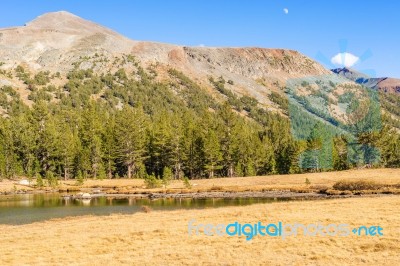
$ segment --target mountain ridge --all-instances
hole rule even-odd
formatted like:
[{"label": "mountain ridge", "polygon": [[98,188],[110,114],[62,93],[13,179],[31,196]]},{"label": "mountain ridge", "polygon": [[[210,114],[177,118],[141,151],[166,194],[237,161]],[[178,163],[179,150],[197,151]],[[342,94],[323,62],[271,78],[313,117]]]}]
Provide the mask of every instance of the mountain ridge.
[{"label": "mountain ridge", "polygon": [[185,73],[191,78],[199,81],[204,86],[211,87],[208,80],[210,76],[223,76],[228,80],[232,80],[231,90],[240,95],[247,95],[254,97],[262,103],[270,106],[274,104],[267,98],[271,91],[280,91],[288,79],[309,76],[327,75],[332,74],[320,64],[294,50],[259,48],[254,47],[242,48],[196,47],[182,46],[157,42],[131,40],[98,24],[86,20],[65,11],[44,14],[29,22],[24,26],[0,30],[0,60],[3,64],[2,69],[14,69],[19,65],[23,65],[33,72],[45,71],[67,73],[78,63],[80,68],[85,69],[91,68],[96,72],[104,73],[117,70],[112,63],[116,58],[125,55],[132,55],[139,60],[140,64],[146,68],[155,66],[160,78],[168,76],[165,71],[169,68],[174,68]]},{"label": "mountain ridge", "polygon": [[343,67],[345,68],[339,68],[330,70],[334,73],[337,74],[364,86],[374,89],[380,90],[384,92],[395,93],[400,93],[400,79],[387,77],[375,78],[370,77],[367,75],[349,68]]},{"label": "mountain ridge", "polygon": [[[32,82],[22,81],[16,69],[23,66],[29,72],[23,75],[35,75],[48,71],[53,74],[60,73],[59,78],[53,79],[52,84],[63,87],[68,80],[68,72],[78,70],[89,70],[99,75],[119,72],[121,68],[130,73],[137,71],[137,66],[156,74],[155,79],[159,82],[166,84],[174,83],[169,72],[172,68],[181,72],[219,100],[225,100],[228,92],[237,97],[253,97],[265,110],[287,113],[281,108],[282,101],[275,97],[285,97],[284,92],[289,84],[303,79],[311,82],[310,86],[299,90],[308,95],[316,93],[317,88],[324,86],[316,81],[332,82],[357,87],[356,84],[373,87],[369,82],[373,81],[362,74],[348,71],[331,71],[296,50],[249,47],[193,47],[155,42],[131,40],[114,31],[65,11],[42,14],[24,26],[0,30],[0,69],[3,73],[0,77],[0,84],[14,87],[26,104],[32,105],[30,98]],[[228,81],[223,91],[215,82],[210,82],[210,78]],[[338,106],[330,106],[336,112],[335,116],[344,115]],[[101,93],[95,97],[102,97]],[[335,104],[337,99],[332,99]]]}]

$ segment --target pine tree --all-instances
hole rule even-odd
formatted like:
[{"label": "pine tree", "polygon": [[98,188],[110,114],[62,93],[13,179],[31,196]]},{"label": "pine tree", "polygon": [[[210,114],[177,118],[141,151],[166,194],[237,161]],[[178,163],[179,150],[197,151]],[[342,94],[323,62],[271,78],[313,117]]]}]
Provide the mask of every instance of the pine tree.
[{"label": "pine tree", "polygon": [[75,158],[76,158],[77,150],[79,146],[78,134],[77,130],[72,123],[75,119],[75,117],[69,113],[63,113],[64,117],[58,117],[59,123],[57,127],[58,132],[60,133],[59,136],[60,141],[59,142],[60,146],[59,148],[60,164],[63,169],[63,173],[64,181],[71,177]]},{"label": "pine tree", "polygon": [[334,138],[333,143],[333,166],[335,170],[344,170],[349,169],[348,156],[348,141],[346,137],[344,135]]},{"label": "pine tree", "polygon": [[162,182],[165,188],[168,186],[173,178],[173,173],[171,169],[172,168],[166,167],[164,167],[163,171]]},{"label": "pine tree", "polygon": [[9,178],[14,177],[17,167],[17,158],[14,152],[14,143],[13,136],[11,128],[10,121],[1,119],[0,122],[0,173],[1,177]]},{"label": "pine tree", "polygon": [[116,127],[115,131],[117,142],[117,154],[118,158],[127,168],[127,174],[128,178],[132,178],[132,176],[143,161],[145,152],[146,134],[146,118],[142,110],[138,108],[133,108],[126,106],[116,114]]},{"label": "pine tree", "polygon": [[240,173],[235,171],[235,175],[245,176],[254,175],[254,168],[256,152],[256,149],[258,149],[258,136],[253,129],[251,124],[243,121],[237,125],[235,132],[235,136],[236,140],[234,142],[234,151],[233,156],[236,168]]},{"label": "pine tree", "polygon": [[383,165],[387,167],[400,167],[400,137],[397,132],[393,127],[389,126],[389,119],[387,116],[383,116],[382,118],[384,125],[381,129],[379,133],[378,137],[375,141],[376,148],[378,148],[381,153],[381,160]]},{"label": "pine tree", "polygon": [[183,132],[184,130],[183,136],[182,147],[184,154],[182,164],[183,162],[183,168],[185,175],[190,177],[190,179],[194,179],[196,177],[201,177],[203,171],[204,145],[204,140],[200,131],[201,126],[195,122],[195,117],[190,115],[185,116],[183,121],[184,125]]},{"label": "pine tree", "polygon": [[107,178],[111,179],[116,168],[116,164],[115,161],[117,157],[117,146],[115,132],[115,117],[110,115],[108,115],[106,122],[104,125],[105,128],[102,135],[103,151],[102,153],[105,164],[105,169],[107,177]]},{"label": "pine tree", "polygon": [[169,163],[173,166],[174,172],[174,178],[179,179],[183,178],[183,169],[182,165],[186,155],[183,149],[184,137],[183,126],[183,122],[181,118],[177,115],[171,115],[170,125],[171,125],[170,129],[171,133],[168,140],[170,154],[168,159]]},{"label": "pine tree", "polygon": [[269,138],[262,133],[264,132],[259,132],[259,136],[254,143],[255,154],[254,162],[255,160],[255,170],[258,175],[262,175],[273,174],[276,172],[276,164],[274,154],[273,146]]},{"label": "pine tree", "polygon": [[60,132],[57,128],[56,121],[56,117],[52,116],[51,111],[44,102],[41,101],[33,106],[33,121],[35,129],[37,129],[36,145],[36,149],[35,153],[37,157],[40,167],[40,171],[42,175],[47,175],[50,171],[53,175],[59,163],[60,149]]},{"label": "pine tree", "polygon": [[28,177],[32,177],[38,169],[35,169],[36,163],[36,159],[35,152],[37,148],[37,135],[33,126],[31,122],[32,118],[29,111],[18,115],[14,117],[10,118],[11,123],[11,127],[13,138],[15,150],[14,151],[20,161],[21,161],[24,174],[28,175]]},{"label": "pine tree", "polygon": [[224,164],[224,168],[228,177],[234,177],[234,169],[235,163],[234,159],[235,145],[235,129],[237,122],[237,118],[231,109],[231,107],[226,101],[223,106],[219,109],[217,115],[221,118],[221,122],[219,130],[221,138],[221,148],[223,159]]},{"label": "pine tree", "polygon": [[158,116],[154,118],[150,132],[150,137],[148,147],[148,156],[147,165],[149,166],[150,172],[155,174],[157,176],[162,176],[162,171],[165,166],[169,167],[174,166],[171,159],[172,149],[171,142],[172,136],[171,123],[170,118],[168,113],[162,112]]},{"label": "pine tree", "polygon": [[99,107],[96,103],[91,101],[88,105],[87,109],[85,109],[82,115],[82,126],[80,134],[81,134],[81,143],[84,155],[86,156],[90,163],[90,173],[92,177],[96,178],[98,174],[99,170],[102,166],[102,160],[103,156],[102,151],[102,143],[101,139],[102,133],[104,129],[102,122],[102,118],[105,115],[99,111]]},{"label": "pine tree", "polygon": [[204,153],[205,167],[208,171],[208,177],[213,179],[215,171],[221,169],[222,155],[220,148],[220,144],[217,136],[214,130],[210,130],[206,133],[205,137],[204,146]]},{"label": "pine tree", "polygon": [[366,164],[371,165],[380,161],[380,153],[377,147],[379,143],[379,133],[377,132],[365,132],[363,133],[358,133],[357,136],[357,144],[360,145],[360,149],[362,153],[363,157],[363,163]]}]

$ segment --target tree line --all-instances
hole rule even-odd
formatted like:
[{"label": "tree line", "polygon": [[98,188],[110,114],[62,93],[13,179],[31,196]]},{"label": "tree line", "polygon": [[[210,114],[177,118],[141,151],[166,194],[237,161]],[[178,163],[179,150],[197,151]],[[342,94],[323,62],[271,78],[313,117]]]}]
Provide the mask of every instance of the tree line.
[{"label": "tree line", "polygon": [[[222,102],[216,100],[181,72],[169,70],[170,82],[158,82],[155,73],[137,66],[135,71],[128,73],[122,68],[114,73],[96,74],[91,69],[82,70],[77,67],[67,75],[67,82],[62,86],[57,87],[51,84],[49,73],[42,73],[39,77],[31,78],[29,73],[19,67],[18,72],[30,90],[33,103],[31,107],[22,102],[18,93],[10,87],[3,87],[0,94],[0,104],[5,113],[0,119],[0,177],[5,178],[23,176],[53,179],[112,178],[124,177],[131,178],[160,178],[172,174],[174,179],[191,178],[204,178],[296,173],[313,170],[302,167],[301,153],[319,148],[318,134],[313,132],[308,139],[297,140],[292,137],[289,119],[281,115],[269,112],[262,108],[255,99],[247,96],[239,97],[227,91],[223,78],[209,80],[227,101]],[[362,140],[383,148],[381,166],[399,167],[399,136],[387,126],[376,136],[363,136]],[[356,166],[347,161],[347,140],[345,136],[335,136],[330,142],[333,161],[330,167],[318,170],[346,169]],[[275,100],[287,106],[287,102],[274,95]]]}]

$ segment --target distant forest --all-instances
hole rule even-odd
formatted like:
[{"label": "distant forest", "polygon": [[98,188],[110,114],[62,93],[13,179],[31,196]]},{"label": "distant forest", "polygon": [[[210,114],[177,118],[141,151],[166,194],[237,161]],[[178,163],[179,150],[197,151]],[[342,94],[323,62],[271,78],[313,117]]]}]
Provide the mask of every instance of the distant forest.
[{"label": "distant forest", "polygon": [[[82,70],[77,67],[68,73],[66,83],[62,86],[52,85],[52,78],[60,73],[40,72],[33,76],[22,67],[16,69],[17,76],[25,82],[30,91],[28,98],[35,103],[29,107],[21,100],[21,96],[10,86],[2,86],[0,93],[0,104],[4,114],[0,119],[0,178],[12,178],[18,176],[46,178],[51,182],[61,179],[110,178],[152,178],[161,179],[167,175],[177,179],[187,178],[191,179],[297,173],[315,171],[342,170],[367,165],[383,167],[400,167],[400,138],[393,126],[397,122],[383,116],[384,124],[379,132],[369,132],[356,135],[336,134],[326,143],[327,129],[323,124],[314,121],[306,139],[294,139],[288,114],[289,104],[287,97],[273,92],[269,98],[283,109],[282,114],[267,111],[253,98],[246,96],[238,96],[225,87],[228,82],[221,77],[210,77],[210,83],[225,101],[218,101],[197,84],[182,73],[172,69],[168,73],[170,77],[168,82],[158,82],[155,78],[158,73],[138,67],[132,74],[121,68],[114,73],[96,74],[91,69]],[[366,150],[358,161],[349,160],[349,143],[357,143],[361,151],[365,145],[376,147],[379,151],[379,160],[371,159]],[[314,119],[298,106],[295,111],[307,124]],[[328,146],[322,154],[317,152]]]}]

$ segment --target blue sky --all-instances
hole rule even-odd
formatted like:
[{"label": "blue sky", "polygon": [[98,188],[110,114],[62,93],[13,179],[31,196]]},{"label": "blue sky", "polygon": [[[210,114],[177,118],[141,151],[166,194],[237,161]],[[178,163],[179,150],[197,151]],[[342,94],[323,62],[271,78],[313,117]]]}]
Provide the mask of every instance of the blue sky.
[{"label": "blue sky", "polygon": [[[400,18],[398,13],[400,9],[400,2],[393,0],[382,1],[342,0],[331,1],[315,0],[281,0],[271,1],[207,0],[189,1],[180,0],[105,1],[51,0],[29,1],[16,0],[1,3],[0,27],[5,27],[22,25],[39,15],[48,12],[65,10],[108,27],[132,39],[155,41],[194,46],[200,45],[234,47],[252,46],[271,48],[285,48],[297,50],[323,63],[328,67],[332,67],[331,58],[341,52],[346,52],[356,57],[336,56],[337,61],[346,58],[347,65],[358,61],[353,67],[361,71],[367,71],[370,75],[400,77],[400,55],[399,40]],[[288,9],[287,15],[283,9]]]}]

